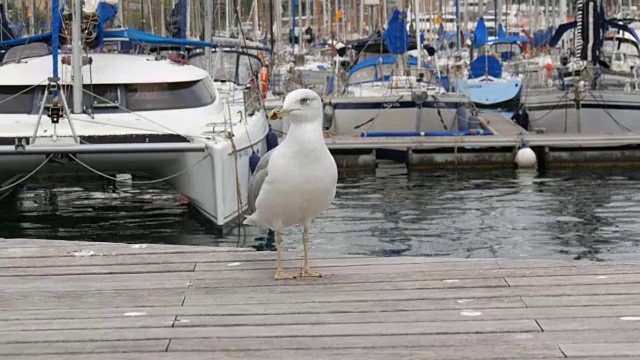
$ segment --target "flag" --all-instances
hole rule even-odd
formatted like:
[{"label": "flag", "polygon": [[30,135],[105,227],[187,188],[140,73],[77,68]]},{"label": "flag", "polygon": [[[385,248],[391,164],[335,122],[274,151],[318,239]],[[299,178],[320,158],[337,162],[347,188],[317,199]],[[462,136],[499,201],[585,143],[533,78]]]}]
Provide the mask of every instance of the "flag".
[{"label": "flag", "polygon": [[341,21],[343,17],[343,12],[342,8],[339,8],[337,12],[336,13],[336,18],[335,16],[336,21]]},{"label": "flag", "polygon": [[436,16],[435,20],[435,24],[438,25],[442,24],[442,21],[440,13],[439,12]]}]

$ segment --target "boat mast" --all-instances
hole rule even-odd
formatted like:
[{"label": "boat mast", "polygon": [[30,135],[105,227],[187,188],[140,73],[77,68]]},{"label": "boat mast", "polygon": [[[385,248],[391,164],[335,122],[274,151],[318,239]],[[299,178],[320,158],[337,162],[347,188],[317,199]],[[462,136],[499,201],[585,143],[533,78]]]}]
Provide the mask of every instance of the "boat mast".
[{"label": "boat mast", "polygon": [[[205,13],[204,36],[204,41],[211,44],[212,38],[213,16],[213,0],[205,0]],[[205,62],[208,72],[212,72],[212,50],[210,46],[205,47]]]},{"label": "boat mast", "polygon": [[82,68],[82,54],[81,23],[82,16],[81,0],[73,0],[72,7],[72,67],[73,89],[73,107],[72,111],[75,115],[81,113],[83,109],[82,102],[83,89]]},{"label": "boat mast", "polygon": [[456,36],[456,46],[457,52],[460,52],[460,40],[461,42],[460,35],[460,19],[459,4],[459,0],[455,0],[455,6]]}]

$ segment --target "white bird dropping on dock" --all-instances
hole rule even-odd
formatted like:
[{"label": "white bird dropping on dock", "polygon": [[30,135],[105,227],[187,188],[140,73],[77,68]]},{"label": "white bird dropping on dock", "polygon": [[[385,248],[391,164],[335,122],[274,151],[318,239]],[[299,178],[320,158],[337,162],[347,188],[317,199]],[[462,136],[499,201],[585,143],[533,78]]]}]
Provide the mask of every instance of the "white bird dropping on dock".
[{"label": "white bird dropping on dock", "polygon": [[515,162],[519,168],[533,168],[537,164],[537,160],[535,152],[529,147],[526,147],[519,149],[516,155]]},{"label": "white bird dropping on dock", "polygon": [[287,94],[282,107],[274,110],[269,116],[272,121],[285,116],[290,124],[287,135],[281,144],[263,156],[250,180],[248,191],[250,214],[244,223],[266,227],[275,230],[277,254],[277,263],[276,280],[292,279],[297,276],[283,272],[281,264],[281,231],[295,225],[303,225],[304,263],[300,277],[318,277],[322,275],[311,270],[308,263],[308,227],[311,221],[327,209],[335,197],[338,173],[336,163],[326,145],[323,134],[323,106],[321,98],[312,90],[300,89]]}]

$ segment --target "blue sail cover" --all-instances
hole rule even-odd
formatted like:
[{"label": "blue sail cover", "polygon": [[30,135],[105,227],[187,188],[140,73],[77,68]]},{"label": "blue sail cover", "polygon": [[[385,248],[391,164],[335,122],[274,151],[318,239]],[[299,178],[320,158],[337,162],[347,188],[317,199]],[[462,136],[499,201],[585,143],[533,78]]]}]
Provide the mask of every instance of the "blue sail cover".
[{"label": "blue sail cover", "polygon": [[501,78],[502,72],[502,67],[499,61],[495,57],[491,56],[484,55],[478,57],[471,62],[470,67],[470,74],[469,78],[476,78],[480,77],[485,76],[485,71],[486,69],[486,74],[495,78]]},{"label": "blue sail cover", "polygon": [[474,31],[474,46],[475,48],[479,48],[485,45],[488,41],[488,35],[486,25],[483,17],[480,17],[480,18],[477,23],[476,27]]},{"label": "blue sail cover", "polygon": [[117,5],[111,5],[104,2],[99,2],[97,6],[96,12],[98,16],[99,20],[97,31],[98,42],[95,47],[98,47],[102,45],[104,40],[105,24],[114,19],[117,15],[118,9]]},{"label": "blue sail cover", "polygon": [[[196,47],[196,48],[207,47],[213,47],[213,44],[197,40],[190,40],[164,37],[148,33],[133,29],[119,29],[115,30],[105,30],[103,36],[103,41],[113,41],[122,40],[151,45],[179,46]],[[44,42],[51,45],[53,49],[57,49],[59,45],[58,37],[52,37],[52,32],[0,42],[0,48],[6,49],[15,46],[36,42]],[[57,50],[54,50],[54,55],[57,56]]]},{"label": "blue sail cover", "polygon": [[405,22],[406,13],[399,11],[396,7],[388,23],[387,28],[384,33],[384,39],[386,42],[387,47],[390,53],[395,54],[402,54],[407,52],[409,43],[409,36]]},{"label": "blue sail cover", "polygon": [[507,41],[507,37],[506,32],[502,24],[499,24],[498,30],[498,34],[497,38],[502,41]]},{"label": "blue sail cover", "polygon": [[125,39],[130,41],[144,44],[155,45],[182,46],[193,47],[211,47],[214,45],[204,41],[174,38],[164,37],[134,29],[119,29],[115,30],[106,30],[104,33],[104,41],[113,40]]}]

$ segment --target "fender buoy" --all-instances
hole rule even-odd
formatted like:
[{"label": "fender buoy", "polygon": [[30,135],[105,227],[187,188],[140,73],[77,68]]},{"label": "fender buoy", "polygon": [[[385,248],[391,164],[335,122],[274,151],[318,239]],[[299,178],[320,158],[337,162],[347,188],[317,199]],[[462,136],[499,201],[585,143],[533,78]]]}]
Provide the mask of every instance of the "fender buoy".
[{"label": "fender buoy", "polygon": [[268,87],[268,70],[266,67],[262,67],[260,71],[260,78],[261,92],[264,100],[266,98]]}]

